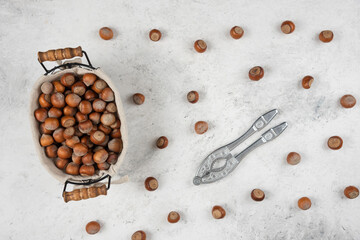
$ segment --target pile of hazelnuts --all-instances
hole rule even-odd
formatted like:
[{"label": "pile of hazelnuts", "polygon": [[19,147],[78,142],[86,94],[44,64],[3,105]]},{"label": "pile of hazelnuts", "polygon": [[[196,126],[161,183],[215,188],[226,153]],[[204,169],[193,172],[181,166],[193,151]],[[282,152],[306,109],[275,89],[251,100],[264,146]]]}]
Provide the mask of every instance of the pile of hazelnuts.
[{"label": "pile of hazelnuts", "polygon": [[81,76],[74,75],[73,73],[65,73],[59,80],[55,80],[51,82],[44,82],[41,86],[41,93],[38,99],[39,107],[34,113],[36,119],[39,123],[39,130],[41,134],[40,141],[40,145],[44,148],[46,156],[53,159],[55,166],[71,175],[92,176],[99,170],[108,170],[111,164],[115,164],[123,148],[120,129],[121,124],[117,110],[114,93],[104,80],[98,78],[95,74],[87,73]]}]

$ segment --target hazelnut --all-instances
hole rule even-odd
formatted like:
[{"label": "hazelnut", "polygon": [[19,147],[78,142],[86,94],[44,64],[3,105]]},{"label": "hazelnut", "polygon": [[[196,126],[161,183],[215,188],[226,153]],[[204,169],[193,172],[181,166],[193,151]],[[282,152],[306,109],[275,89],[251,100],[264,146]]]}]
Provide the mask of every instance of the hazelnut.
[{"label": "hazelnut", "polygon": [[343,141],[341,137],[337,136],[333,136],[329,138],[327,143],[329,148],[333,150],[338,150],[342,147],[343,143]]},{"label": "hazelnut", "polygon": [[80,137],[82,137],[84,135],[79,129],[77,125],[75,128],[75,136]]},{"label": "hazelnut", "polygon": [[93,102],[92,106],[94,110],[94,111],[99,112],[103,112],[105,110],[106,104],[103,100],[99,99],[95,99]]},{"label": "hazelnut", "polygon": [[327,43],[331,41],[332,41],[334,35],[332,31],[329,30],[325,30],[323,31],[319,34],[319,38],[322,42]]},{"label": "hazelnut", "polygon": [[198,134],[205,134],[203,133],[207,132],[208,128],[208,123],[204,121],[199,121],[195,123],[195,132]]},{"label": "hazelnut", "polygon": [[306,210],[310,208],[311,206],[311,200],[307,197],[303,197],[299,199],[298,202],[298,207],[303,210]]},{"label": "hazelnut", "polygon": [[53,136],[54,140],[58,143],[61,143],[65,141],[64,134],[64,130],[63,128],[59,128],[57,129],[53,132]]},{"label": "hazelnut", "polygon": [[357,198],[359,196],[359,192],[358,188],[357,188],[353,186],[349,186],[345,188],[344,193],[344,194],[347,198],[352,199]]},{"label": "hazelnut", "polygon": [[94,91],[99,94],[107,87],[107,85],[105,81],[101,79],[99,79],[95,81],[91,88]]},{"label": "hazelnut", "polygon": [[86,90],[86,87],[84,83],[79,81],[77,82],[76,83],[72,85],[71,90],[74,93],[80,96],[84,95]]},{"label": "hazelnut", "polygon": [[40,88],[42,92],[42,93],[47,94],[51,94],[53,91],[54,87],[52,83],[50,82],[44,82],[41,86],[41,88]]},{"label": "hazelnut", "polygon": [[96,80],[97,76],[95,74],[89,73],[87,73],[83,75],[82,80],[84,84],[88,87],[92,85],[93,85]]},{"label": "hazelnut", "polygon": [[91,90],[87,90],[85,93],[84,98],[89,101],[92,101],[96,99],[97,97],[98,99],[98,94]]},{"label": "hazelnut", "polygon": [[82,157],[82,162],[84,165],[88,165],[89,166],[94,164],[93,157],[93,153],[89,152],[87,154]]},{"label": "hazelnut", "polygon": [[123,148],[123,144],[121,139],[117,138],[115,138],[111,140],[108,143],[108,148],[110,151],[117,152],[117,153],[121,152]]},{"label": "hazelnut", "polygon": [[80,142],[88,146],[88,148],[92,148],[94,144],[90,141],[90,137],[89,136],[85,136],[81,138]]},{"label": "hazelnut", "polygon": [[44,123],[45,128],[48,130],[52,131],[58,128],[59,126],[59,122],[57,118],[47,118]]},{"label": "hazelnut", "polygon": [[158,182],[156,178],[152,177],[148,177],[147,179],[146,177],[144,184],[145,184],[145,188],[149,191],[155,191],[158,187]]},{"label": "hazelnut", "polygon": [[115,129],[113,129],[111,133],[111,137],[114,138],[120,138],[121,137],[121,133],[119,128]]},{"label": "hazelnut", "polygon": [[113,38],[113,33],[112,29],[111,29],[107,27],[104,27],[100,29],[99,32],[100,37],[104,40],[109,40]]},{"label": "hazelnut", "polygon": [[161,136],[161,138],[160,136],[156,142],[156,146],[160,149],[163,149],[167,147],[168,145],[168,141],[167,137],[163,136]]},{"label": "hazelnut", "polygon": [[101,146],[106,147],[110,139],[110,138],[107,134],[104,142],[99,145]]},{"label": "hazelnut", "polygon": [[64,115],[67,116],[75,116],[75,115],[77,111],[77,109],[69,106],[65,106],[63,110]]},{"label": "hazelnut", "polygon": [[72,154],[72,150],[67,146],[60,146],[58,149],[57,154],[59,158],[65,158],[63,159],[71,158]]},{"label": "hazelnut", "polygon": [[78,156],[73,153],[72,156],[72,161],[77,164],[80,165],[82,164],[82,156]]},{"label": "hazelnut", "polygon": [[89,114],[89,118],[93,123],[94,124],[98,124],[100,123],[100,119],[101,115],[99,112],[91,112],[93,113]]},{"label": "hazelnut", "polygon": [[90,139],[92,143],[93,141],[93,143],[98,145],[104,142],[106,138],[106,137],[105,133],[99,130],[98,130],[96,131],[95,131],[90,134]]},{"label": "hazelnut", "polygon": [[187,99],[189,102],[194,104],[194,103],[198,102],[199,98],[199,95],[197,91],[190,91],[187,95]]},{"label": "hazelnut", "polygon": [[65,102],[71,107],[77,107],[81,101],[81,97],[74,93],[72,93],[68,94],[65,98]]},{"label": "hazelnut", "polygon": [[86,226],[86,232],[89,234],[95,234],[99,232],[100,230],[100,225],[99,223],[95,221],[93,221],[89,222]]},{"label": "hazelnut", "polygon": [[60,80],[61,84],[65,86],[65,87],[69,87],[74,84],[75,80],[75,76],[71,73],[67,73],[63,75]]},{"label": "hazelnut", "polygon": [[74,154],[78,156],[82,156],[86,155],[88,151],[88,147],[85,144],[81,143],[76,143],[73,147]]},{"label": "hazelnut", "polygon": [[89,120],[82,122],[78,124],[78,129],[79,127],[80,132],[85,134],[90,133],[91,129],[92,131],[93,126],[92,122]]},{"label": "hazelnut", "polygon": [[98,163],[97,166],[99,170],[108,170],[110,166],[110,164],[106,162],[102,162],[104,163]]},{"label": "hazelnut", "polygon": [[152,41],[156,41],[155,42],[160,40],[162,35],[161,36],[161,32],[160,31],[156,29],[152,29],[149,33],[149,37]]},{"label": "hazelnut", "polygon": [[65,97],[73,92],[70,90],[66,90],[64,93]]},{"label": "hazelnut", "polygon": [[133,95],[133,99],[134,103],[138,105],[142,105],[143,104],[145,100],[145,96],[144,95],[140,93],[137,93]]},{"label": "hazelnut", "polygon": [[84,101],[81,101],[78,107],[80,112],[84,114],[88,114],[92,112],[92,106],[90,102],[86,100],[82,100]]},{"label": "hazelnut", "polygon": [[249,74],[248,74],[250,79],[254,81],[257,81],[264,77],[264,72],[263,68],[259,66],[256,66],[254,67],[249,70]]},{"label": "hazelnut", "polygon": [[81,123],[88,120],[88,116],[80,112],[77,112],[75,115],[76,121],[80,123]]},{"label": "hazelnut", "polygon": [[62,170],[66,167],[69,162],[69,160],[67,159],[57,158],[55,161],[55,163],[56,167]]},{"label": "hazelnut", "polygon": [[235,39],[239,39],[243,36],[244,32],[244,30],[240,27],[238,26],[234,26],[230,31],[230,33],[231,37]]},{"label": "hazelnut", "polygon": [[56,145],[50,145],[46,147],[45,150],[45,154],[46,152],[47,157],[52,158],[56,158],[57,156],[57,149],[58,149]]},{"label": "hazelnut", "polygon": [[221,219],[225,217],[226,213],[226,211],[220,206],[217,205],[213,207],[212,210],[212,216],[216,219]]},{"label": "hazelnut", "polygon": [[113,152],[110,152],[107,160],[106,160],[108,163],[113,165],[116,164],[116,163],[118,159],[119,155]]},{"label": "hazelnut", "polygon": [[112,130],[111,127],[107,126],[105,126],[105,125],[101,123],[98,127],[98,131],[99,130],[103,131],[106,135],[110,134]]},{"label": "hazelnut", "polygon": [[115,103],[113,102],[111,102],[107,104],[106,107],[106,111],[111,112],[109,113],[113,113],[117,112],[117,108]]},{"label": "hazelnut", "polygon": [[315,79],[311,76],[305,76],[302,80],[302,85],[304,89],[309,89],[311,86],[314,80]]},{"label": "hazelnut", "polygon": [[301,157],[299,153],[295,152],[290,152],[287,157],[287,160],[288,164],[292,165],[296,165],[301,161]]},{"label": "hazelnut", "polygon": [[101,123],[107,126],[109,126],[113,124],[116,120],[115,115],[111,113],[106,113],[102,114],[100,119]]},{"label": "hazelnut", "polygon": [[108,157],[108,153],[105,149],[101,149],[97,151],[93,154],[93,159],[95,163],[102,163],[106,161]]},{"label": "hazelnut", "polygon": [[75,144],[80,142],[79,137],[77,136],[73,136],[72,138],[66,139],[65,143],[67,147],[68,146],[69,148],[73,148]]},{"label": "hazelnut", "polygon": [[169,223],[177,223],[180,219],[180,215],[179,213],[175,211],[171,211],[168,215],[167,219]]},{"label": "hazelnut", "polygon": [[48,94],[46,94],[42,93],[39,97],[38,101],[39,101],[40,106],[43,108],[47,108],[51,107],[51,96]]},{"label": "hazelnut", "polygon": [[62,111],[60,109],[53,107],[51,108],[50,108],[48,112],[48,116],[51,118],[60,118],[62,115]]},{"label": "hazelnut", "polygon": [[41,123],[40,126],[40,133],[43,134],[52,134],[53,132],[54,131],[48,130],[45,128],[45,123]]},{"label": "hazelnut", "polygon": [[351,95],[344,95],[340,100],[340,104],[345,108],[350,108],[354,107],[356,103],[356,98]]},{"label": "hazelnut", "polygon": [[288,21],[284,21],[281,25],[281,31],[286,34],[288,34],[292,33],[295,29],[295,25],[292,21],[286,20]]},{"label": "hazelnut", "polygon": [[95,170],[94,166],[90,165],[82,165],[79,170],[80,175],[83,176],[93,176],[95,174]]},{"label": "hazelnut", "polygon": [[262,201],[265,197],[265,193],[260,189],[253,189],[251,193],[251,198],[255,201]]},{"label": "hazelnut", "polygon": [[75,125],[75,118],[71,116],[63,116],[61,119],[61,125],[66,128],[69,127],[71,127]]},{"label": "hazelnut", "polygon": [[63,133],[63,135],[65,139],[69,139],[73,137],[75,133],[75,128],[73,127],[69,127],[65,129]]},{"label": "hazelnut", "polygon": [[95,152],[99,151],[100,150],[104,149],[104,147],[102,146],[97,146],[92,150]]},{"label": "hazelnut", "polygon": [[45,147],[50,145],[53,144],[54,140],[52,136],[48,134],[42,134],[41,139],[40,137],[40,142],[41,146]]},{"label": "hazelnut", "polygon": [[59,108],[63,108],[65,105],[65,98],[63,94],[58,92],[57,92],[51,95],[51,103],[54,107]]},{"label": "hazelnut", "polygon": [[199,53],[202,53],[206,51],[207,47],[207,45],[205,41],[201,40],[198,40],[194,42],[194,46],[195,50]]},{"label": "hazelnut", "polygon": [[101,91],[100,95],[99,95],[101,99],[107,102],[109,102],[114,101],[115,97],[114,96],[114,92],[110,89],[112,88],[107,87],[105,88]]},{"label": "hazelnut", "polygon": [[36,110],[35,110],[34,114],[37,121],[41,122],[45,122],[45,121],[48,116],[48,111],[44,108],[40,108]]},{"label": "hazelnut", "polygon": [[79,175],[79,170],[80,166],[77,164],[73,162],[71,162],[66,166],[65,171],[66,173],[72,175]]},{"label": "hazelnut", "polygon": [[138,231],[137,231],[132,235],[131,240],[146,240],[146,233],[144,231],[140,230]]},{"label": "hazelnut", "polygon": [[65,86],[60,83],[60,81],[53,81],[52,83],[54,87],[54,92],[64,93],[65,89]]}]

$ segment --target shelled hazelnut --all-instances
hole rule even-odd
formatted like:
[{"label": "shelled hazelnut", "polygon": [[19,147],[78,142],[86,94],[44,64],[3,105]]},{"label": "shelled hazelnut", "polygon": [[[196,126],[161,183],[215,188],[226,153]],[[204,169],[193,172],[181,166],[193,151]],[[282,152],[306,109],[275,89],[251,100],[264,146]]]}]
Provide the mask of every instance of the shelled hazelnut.
[{"label": "shelled hazelnut", "polygon": [[145,96],[143,94],[139,93],[135,93],[133,96],[133,100],[135,104],[140,105],[142,105],[143,104],[145,100]]},{"label": "shelled hazelnut", "polygon": [[263,68],[259,66],[254,66],[256,67],[251,68],[249,71],[248,75],[251,80],[256,81],[257,81],[263,78],[264,74],[264,72]]},{"label": "shelled hazelnut", "polygon": [[144,184],[145,184],[145,188],[149,191],[155,191],[158,187],[158,182],[156,178],[152,177],[148,177],[147,179],[146,177]]},{"label": "shelled hazelnut", "polygon": [[208,123],[204,121],[199,121],[195,123],[195,132],[198,134],[205,134],[203,133],[207,132],[208,128]]},{"label": "shelled hazelnut", "polygon": [[146,240],[146,233],[144,231],[140,230],[138,231],[137,231],[134,233],[133,234],[131,238],[131,240]]},{"label": "shelled hazelnut", "polygon": [[220,206],[217,205],[213,207],[212,210],[212,216],[216,219],[221,219],[225,217],[226,213],[226,211]]},{"label": "shelled hazelnut", "polygon": [[100,29],[99,32],[100,37],[104,40],[109,40],[113,38],[113,32],[111,28],[107,27],[104,27]]},{"label": "shelled hazelnut", "polygon": [[255,201],[262,201],[265,197],[265,193],[260,189],[253,189],[251,193],[251,198]]},{"label": "shelled hazelnut", "polygon": [[244,32],[243,28],[242,28],[238,26],[233,26],[235,27],[231,28],[230,33],[231,37],[235,39],[239,39],[243,36]]},{"label": "shelled hazelnut", "polygon": [[359,189],[353,186],[349,186],[345,188],[344,193],[344,194],[347,198],[352,199],[357,198],[359,195]]},{"label": "shelled hazelnut", "polygon": [[162,35],[160,31],[157,29],[153,29],[149,32],[149,36],[150,40],[155,41],[155,42],[160,40]]},{"label": "shelled hazelnut", "polygon": [[163,136],[162,136],[158,138],[156,142],[156,146],[160,149],[163,149],[167,147],[168,145],[168,141],[167,137]]},{"label": "shelled hazelnut", "polygon": [[205,41],[201,40],[198,40],[194,42],[194,49],[199,53],[204,53],[206,51],[207,47],[207,45]]},{"label": "shelled hazelnut", "polygon": [[307,197],[303,197],[299,199],[298,202],[298,207],[303,210],[307,210],[311,207],[311,203],[312,204],[310,199]]},{"label": "shelled hazelnut", "polygon": [[169,223],[177,223],[180,219],[180,215],[179,213],[175,211],[171,211],[168,215],[167,219]]}]

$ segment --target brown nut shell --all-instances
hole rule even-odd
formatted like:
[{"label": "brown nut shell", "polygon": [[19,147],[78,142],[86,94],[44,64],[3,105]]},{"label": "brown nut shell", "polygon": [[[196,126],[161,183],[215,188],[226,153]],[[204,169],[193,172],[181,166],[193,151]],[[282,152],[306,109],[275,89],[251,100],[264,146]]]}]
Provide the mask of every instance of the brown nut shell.
[{"label": "brown nut shell", "polygon": [[99,79],[95,81],[91,88],[93,91],[99,94],[107,87],[107,85],[105,81],[101,79]]},{"label": "brown nut shell", "polygon": [[110,126],[107,126],[101,123],[102,124],[98,125],[98,130],[99,130],[103,131],[106,135],[110,134],[112,130]]},{"label": "brown nut shell", "polygon": [[69,148],[73,148],[75,144],[80,142],[80,140],[78,136],[73,136],[72,138],[68,139],[67,138],[65,142],[66,146],[68,146]]},{"label": "brown nut shell", "polygon": [[100,120],[102,124],[107,125],[105,126],[109,126],[113,124],[116,120],[116,118],[114,114],[112,113],[103,113],[101,116]]},{"label": "brown nut shell", "polygon": [[57,158],[55,161],[55,166],[60,169],[62,170],[66,167],[69,162],[69,160],[67,159]]},{"label": "brown nut shell", "polygon": [[34,113],[36,120],[40,122],[45,122],[45,121],[48,116],[48,111],[44,108],[38,108],[40,109],[36,109]]},{"label": "brown nut shell", "polygon": [[77,163],[75,164],[81,165],[82,163],[82,157],[80,156],[78,156],[73,153],[72,156],[72,162]]},{"label": "brown nut shell", "polygon": [[92,112],[92,105],[89,101],[85,100],[81,101],[78,107],[80,112],[83,114],[88,114]]},{"label": "brown nut shell", "polygon": [[60,80],[61,84],[66,87],[71,87],[75,82],[75,76],[71,73],[67,73],[63,75]]},{"label": "brown nut shell", "polygon": [[310,89],[311,86],[314,80],[315,79],[311,76],[305,76],[302,80],[302,85],[304,89]]},{"label": "brown nut shell", "polygon": [[40,106],[43,108],[47,108],[51,107],[51,96],[48,94],[44,94],[42,93],[39,97],[38,101],[39,101]]},{"label": "brown nut shell", "polygon": [[93,85],[97,78],[98,77],[94,74],[90,73],[87,73],[83,75],[82,80],[84,84],[88,87],[92,85]]},{"label": "brown nut shell", "polygon": [[111,102],[107,104],[105,109],[107,109],[105,110],[111,113],[115,113],[117,112],[117,108],[115,103],[113,102]]},{"label": "brown nut shell", "polygon": [[64,93],[65,89],[65,86],[60,83],[60,81],[53,81],[52,83],[54,87],[54,92],[57,92]]},{"label": "brown nut shell", "polygon": [[93,154],[93,159],[95,163],[102,163],[106,161],[108,157],[108,153],[105,149],[101,149],[97,151]]},{"label": "brown nut shell", "polygon": [[73,162],[69,162],[71,163],[68,163],[65,169],[65,171],[67,174],[74,175],[79,175],[79,170],[80,166],[77,164]]},{"label": "brown nut shell", "polygon": [[179,213],[175,211],[171,211],[168,215],[167,219],[169,223],[177,223],[180,219],[180,215]]},{"label": "brown nut shell", "polygon": [[341,137],[337,136],[333,136],[329,138],[327,144],[329,148],[333,150],[337,150],[341,149],[342,145],[343,145],[343,141]]},{"label": "brown nut shell", "polygon": [[113,32],[111,28],[107,27],[104,27],[100,29],[99,32],[100,37],[104,40],[109,40],[113,38]]},{"label": "brown nut shell", "polygon": [[58,147],[56,145],[52,144],[53,145],[50,145],[45,148],[45,152],[47,156],[47,157],[52,158],[56,158],[57,156],[57,151]]},{"label": "brown nut shell", "polygon": [[56,129],[53,133],[53,137],[54,139],[57,143],[61,143],[65,141],[64,134],[64,128],[60,128]]},{"label": "brown nut shell", "polygon": [[354,186],[349,186],[344,189],[344,194],[347,198],[352,199],[357,198],[359,195],[359,189]]},{"label": "brown nut shell", "polygon": [[110,151],[118,153],[122,151],[123,147],[123,145],[122,140],[118,138],[115,138],[111,140],[108,143],[108,148]]},{"label": "brown nut shell", "polygon": [[319,35],[320,42],[321,41],[325,43],[331,42],[333,39],[334,35],[332,31],[330,30],[326,30],[322,31]]},{"label": "brown nut shell", "polygon": [[195,123],[195,132],[198,134],[205,134],[203,133],[207,132],[208,128],[208,123],[204,121],[199,121]]},{"label": "brown nut shell", "polygon": [[160,31],[157,29],[153,29],[149,32],[149,36],[150,40],[155,41],[155,42],[160,40],[162,35]]},{"label": "brown nut shell", "polygon": [[281,25],[281,31],[286,34],[288,34],[292,33],[295,29],[295,25],[292,21],[286,20],[288,21],[284,21]]},{"label": "brown nut shell", "polygon": [[65,129],[63,133],[63,136],[65,139],[69,139],[73,137],[75,133],[75,128],[73,127],[69,127]]},{"label": "brown nut shell", "polygon": [[301,160],[301,155],[299,153],[295,152],[290,152],[287,156],[287,163],[291,165],[297,165]]},{"label": "brown nut shell", "polygon": [[216,219],[221,219],[225,217],[226,215],[226,211],[220,206],[217,205],[213,207],[212,210],[212,216]]},{"label": "brown nut shell", "polygon": [[340,105],[341,103],[342,107],[347,108],[351,108],[355,106],[356,104],[356,100],[354,96],[350,95],[344,95],[340,100]]},{"label": "brown nut shell", "polygon": [[63,110],[64,115],[67,116],[75,116],[75,115],[77,111],[77,109],[69,106],[65,106]]},{"label": "brown nut shell", "polygon": [[58,128],[60,124],[59,123],[58,119],[56,118],[47,118],[44,123],[44,127],[48,130],[52,131]]},{"label": "brown nut shell", "polygon": [[97,145],[101,144],[102,143],[106,140],[106,136],[105,133],[99,130],[98,130],[96,131],[95,131],[90,134],[90,138],[91,142],[92,142]]},{"label": "brown nut shell", "polygon": [[90,165],[82,165],[79,170],[80,175],[83,176],[93,176],[95,174],[95,170],[94,166]]},{"label": "brown nut shell", "polygon": [[67,159],[72,157],[72,150],[67,146],[60,146],[58,149],[57,154],[59,158]]},{"label": "brown nut shell", "polygon": [[63,108],[65,105],[65,99],[64,94],[57,92],[53,94],[52,93],[50,100],[51,98],[51,103],[54,107],[59,108]]},{"label": "brown nut shell", "polygon": [[83,96],[85,94],[86,88],[85,84],[83,82],[79,81],[77,82],[71,86],[71,91],[79,96]]},{"label": "brown nut shell", "polygon": [[147,177],[149,178],[146,178],[144,183],[145,187],[148,191],[155,191],[158,187],[158,182],[156,178],[152,177]]},{"label": "brown nut shell", "polygon": [[138,105],[142,105],[143,104],[145,100],[145,96],[143,94],[139,93],[135,93],[133,96],[133,102]]},{"label": "brown nut shell", "polygon": [[233,26],[235,27],[231,28],[230,33],[231,37],[235,39],[239,39],[243,36],[244,32],[243,28],[242,28],[238,26]]},{"label": "brown nut shell", "polygon": [[40,145],[44,147],[48,146],[54,143],[54,140],[52,136],[48,134],[42,134],[40,140]]},{"label": "brown nut shell", "polygon": [[68,94],[65,98],[65,102],[71,107],[78,107],[78,106],[81,101],[81,97],[78,95],[74,93],[72,93]]},{"label": "brown nut shell", "polygon": [[262,201],[265,197],[265,193],[260,189],[253,189],[251,193],[251,198],[255,201]]},{"label": "brown nut shell", "polygon": [[198,40],[194,42],[194,49],[199,53],[204,53],[206,51],[207,47],[207,45],[205,41],[201,40]]},{"label": "brown nut shell", "polygon": [[199,98],[199,95],[197,91],[190,91],[187,95],[187,99],[190,103],[194,104],[194,103],[198,102]]},{"label": "brown nut shell", "polygon": [[91,120],[87,120],[87,121],[82,122],[78,124],[79,131],[84,134],[90,133],[91,132],[93,128],[93,124],[92,124]]},{"label": "brown nut shell", "polygon": [[95,99],[92,104],[93,110],[97,112],[103,112],[105,110],[106,106],[106,102],[100,99]]},{"label": "brown nut shell", "polygon": [[311,200],[307,197],[303,197],[299,199],[298,202],[298,207],[303,210],[308,210],[311,206],[312,205]]},{"label": "brown nut shell", "polygon": [[249,71],[248,75],[250,79],[250,80],[257,81],[264,77],[264,72],[263,68],[259,66],[254,66],[256,67],[251,68]]},{"label": "brown nut shell", "polygon": [[82,162],[84,165],[88,165],[89,166],[94,164],[95,162],[93,160],[93,153],[89,152],[87,154],[82,157]]},{"label": "brown nut shell", "polygon": [[167,137],[163,136],[162,136],[158,138],[156,142],[156,146],[160,149],[163,149],[167,147],[168,145],[168,141]]},{"label": "brown nut shell", "polygon": [[40,88],[42,92],[42,93],[47,94],[51,94],[53,92],[54,88],[53,84],[50,82],[46,82],[42,83],[42,84]]},{"label": "brown nut shell", "polygon": [[75,155],[79,156],[83,156],[87,154],[88,150],[88,149],[87,145],[86,145],[82,143],[76,143],[73,147],[73,151]]},{"label": "brown nut shell", "polygon": [[107,87],[103,89],[100,94],[99,97],[106,102],[110,102],[115,100],[114,93],[111,89],[112,88]]},{"label": "brown nut shell", "polygon": [[61,125],[66,128],[69,127],[71,127],[75,125],[75,118],[71,116],[63,116],[61,119]]}]

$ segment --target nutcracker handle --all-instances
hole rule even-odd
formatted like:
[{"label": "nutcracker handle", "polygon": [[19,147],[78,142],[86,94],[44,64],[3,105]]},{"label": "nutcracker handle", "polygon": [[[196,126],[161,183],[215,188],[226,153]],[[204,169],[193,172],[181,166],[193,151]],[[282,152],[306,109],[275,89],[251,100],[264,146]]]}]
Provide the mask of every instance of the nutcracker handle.
[{"label": "nutcracker handle", "polygon": [[45,52],[38,52],[38,59],[40,63],[47,61],[54,61],[59,60],[70,59],[76,57],[81,57],[83,56],[83,52],[81,47],[80,46],[76,48],[68,48],[52,50],[49,50]]},{"label": "nutcracker handle", "polygon": [[94,198],[101,195],[107,195],[107,189],[105,184],[101,184],[103,185],[97,187],[95,186],[87,188],[76,189],[70,192],[65,192],[63,193],[63,197],[65,202],[73,201],[86,200],[84,199]]}]

